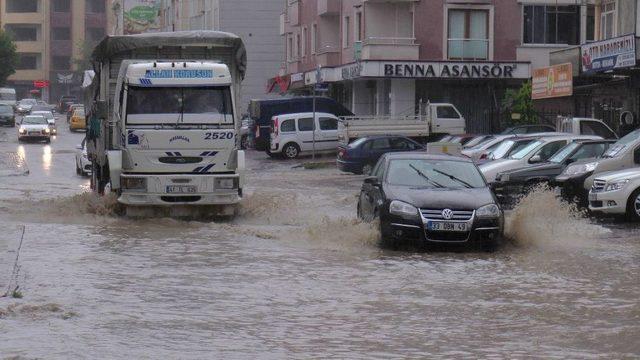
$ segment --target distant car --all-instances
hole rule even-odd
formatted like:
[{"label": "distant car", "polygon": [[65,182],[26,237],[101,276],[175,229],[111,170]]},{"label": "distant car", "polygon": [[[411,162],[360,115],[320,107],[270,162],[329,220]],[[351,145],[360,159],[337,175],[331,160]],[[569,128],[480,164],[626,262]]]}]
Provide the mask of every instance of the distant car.
[{"label": "distant car", "polygon": [[77,102],[77,97],[72,95],[63,95],[58,102],[58,112],[62,114],[66,112],[68,103],[73,103]]},{"label": "distant car", "polygon": [[319,153],[336,153],[338,144],[338,118],[332,114],[316,112],[314,121],[313,113],[295,113],[275,116],[272,118],[269,155],[280,155],[287,159],[293,159],[297,157],[302,153],[307,153],[312,151],[315,146],[315,151]]},{"label": "distant car", "polygon": [[73,131],[80,130],[86,130],[86,123],[85,112],[83,107],[74,110],[69,123],[69,130],[73,132]]},{"label": "distant car", "polygon": [[34,105],[38,105],[36,99],[29,98],[27,99],[23,99],[18,102],[16,109],[16,113],[20,115],[27,115],[31,110]]},{"label": "distant car", "polygon": [[92,169],[92,165],[88,158],[86,146],[86,137],[76,148],[75,160],[76,164],[76,174],[82,176],[87,176],[91,174]]},{"label": "distant car", "polygon": [[508,128],[499,134],[502,135],[517,135],[537,133],[548,132],[555,132],[556,130],[555,126],[542,124],[536,125],[521,125]]},{"label": "distant car", "polygon": [[80,108],[84,109],[84,105],[82,104],[69,104],[66,115],[67,117],[67,123],[69,123],[73,114],[75,110]]},{"label": "distant car", "polygon": [[37,115],[44,116],[47,120],[50,126],[51,131],[53,135],[57,135],[57,128],[54,114],[50,111],[33,111],[32,110],[31,115]]},{"label": "distant car", "polygon": [[52,113],[56,110],[53,109],[55,108],[50,105],[46,104],[47,103],[41,104],[40,101],[37,105],[33,105],[30,112],[39,111],[47,111]]},{"label": "distant car", "polygon": [[39,140],[44,141],[47,143],[51,143],[51,131],[48,123],[45,117],[38,115],[28,115],[23,117],[18,130],[18,138],[19,142],[26,140]]},{"label": "distant car", "polygon": [[383,154],[393,152],[402,152],[420,150],[424,150],[424,146],[415,141],[405,137],[399,136],[372,136],[358,139],[347,145],[340,144],[338,148],[337,166],[339,170],[356,174],[370,174],[373,168]]},{"label": "distant car", "polygon": [[0,124],[4,126],[8,126],[13,127],[15,126],[15,116],[13,108],[11,105],[8,105],[0,104]]},{"label": "distant car", "polygon": [[561,149],[546,162],[531,166],[504,172],[497,175],[496,180],[493,185],[497,197],[506,203],[511,203],[516,197],[526,193],[534,186],[541,183],[548,184],[569,165],[578,161],[586,159],[593,159],[601,157],[604,153],[614,141],[612,140],[579,140],[570,143]]},{"label": "distant car", "polygon": [[546,161],[567,144],[574,141],[581,140],[596,140],[601,138],[597,136],[588,136],[570,135],[555,136],[541,137],[532,141],[517,151],[512,153],[506,158],[494,161],[480,165],[479,168],[489,183],[495,182],[498,174],[507,171],[539,164]]},{"label": "distant car", "polygon": [[364,221],[372,221],[378,219],[382,238],[396,243],[403,240],[417,240],[429,243],[463,243],[473,241],[478,241],[489,247],[493,247],[502,237],[504,220],[503,214],[490,188],[474,163],[469,158],[446,155],[435,155],[418,152],[406,153],[385,154],[379,161],[373,171],[372,176],[365,179],[358,200],[357,211],[358,217]]}]

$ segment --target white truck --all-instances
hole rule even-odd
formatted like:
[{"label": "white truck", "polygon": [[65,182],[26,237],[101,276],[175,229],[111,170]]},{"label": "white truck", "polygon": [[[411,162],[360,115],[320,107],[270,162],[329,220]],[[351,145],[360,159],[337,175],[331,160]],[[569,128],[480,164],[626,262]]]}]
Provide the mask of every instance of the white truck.
[{"label": "white truck", "polygon": [[419,115],[397,116],[379,116],[375,115],[369,116],[350,116],[342,117],[338,127],[338,139],[340,143],[345,144],[362,137],[380,135],[395,135],[404,136],[415,139],[427,139],[446,134],[455,135],[464,134],[466,129],[466,120],[454,105],[447,103],[428,103],[420,109]]},{"label": "white truck", "polygon": [[9,105],[15,108],[17,105],[17,101],[16,92],[14,88],[0,88],[0,104]]},{"label": "white truck", "polygon": [[106,37],[95,49],[92,55],[95,72],[93,83],[88,87],[87,114],[87,154],[92,163],[92,189],[97,193],[112,192],[117,194],[119,203],[125,205],[127,214],[135,216],[149,210],[167,212],[169,216],[190,216],[194,214],[232,216],[243,194],[244,176],[244,152],[240,150],[237,135],[240,125],[237,100],[246,65],[246,53],[242,40],[233,34],[211,31],[189,31]]}]

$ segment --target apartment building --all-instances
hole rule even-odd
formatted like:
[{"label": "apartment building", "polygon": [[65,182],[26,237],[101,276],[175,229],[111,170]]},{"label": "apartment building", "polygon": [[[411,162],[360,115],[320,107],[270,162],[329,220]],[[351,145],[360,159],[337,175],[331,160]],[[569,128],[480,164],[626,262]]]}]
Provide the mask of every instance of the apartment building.
[{"label": "apartment building", "polygon": [[214,30],[234,33],[243,39],[247,52],[247,71],[242,87],[241,109],[246,109],[250,99],[272,97],[275,95],[268,95],[265,90],[265,85],[272,74],[277,73],[282,61],[283,45],[279,36],[278,22],[282,9],[282,0],[162,0],[160,14],[163,31],[196,30]]},{"label": "apartment building", "polygon": [[501,117],[500,102],[506,89],[518,86],[530,77],[530,61],[517,58],[517,49],[521,44],[522,5],[515,0],[482,0],[474,1],[442,0],[316,0],[287,0],[285,9],[281,17],[281,33],[285,46],[285,65],[282,72],[272,79],[272,83],[284,84],[288,92],[305,93],[318,81],[329,84],[329,95],[335,98],[357,114],[368,115],[405,115],[418,113],[425,102],[450,102],[455,104],[469,121],[469,131],[484,132],[497,128]]},{"label": "apartment building", "polygon": [[49,81],[49,86],[39,90],[42,99],[54,102],[63,94],[80,92],[79,86],[82,80],[82,76],[74,64],[74,59],[83,58],[83,48],[90,47],[106,35],[109,0],[3,0],[0,4],[0,22],[5,30],[12,34],[16,42],[19,61],[16,73],[10,77],[8,86],[15,87],[19,98],[30,96],[35,89],[33,81]]}]

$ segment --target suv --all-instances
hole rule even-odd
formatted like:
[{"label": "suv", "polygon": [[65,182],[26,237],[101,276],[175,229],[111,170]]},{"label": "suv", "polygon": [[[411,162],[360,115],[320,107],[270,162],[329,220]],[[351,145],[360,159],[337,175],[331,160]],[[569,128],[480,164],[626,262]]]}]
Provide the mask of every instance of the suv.
[{"label": "suv", "polygon": [[332,114],[316,112],[314,122],[313,113],[299,113],[273,116],[271,123],[271,128],[270,147],[267,152],[271,155],[280,154],[284,157],[290,159],[296,158],[300,153],[313,151],[314,149],[318,152],[328,153],[337,151],[338,141],[338,118]]}]

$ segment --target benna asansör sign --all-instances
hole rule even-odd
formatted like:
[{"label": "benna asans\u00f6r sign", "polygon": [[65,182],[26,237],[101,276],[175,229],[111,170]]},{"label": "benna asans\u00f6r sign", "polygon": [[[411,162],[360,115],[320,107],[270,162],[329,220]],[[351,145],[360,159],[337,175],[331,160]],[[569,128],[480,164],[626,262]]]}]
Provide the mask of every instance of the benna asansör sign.
[{"label": "benna asans\u00f6r sign", "polygon": [[635,35],[631,34],[609,39],[581,45],[581,61],[583,73],[595,73],[608,71],[621,68],[631,67],[636,65]]}]

